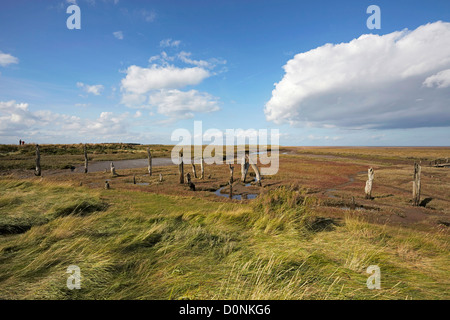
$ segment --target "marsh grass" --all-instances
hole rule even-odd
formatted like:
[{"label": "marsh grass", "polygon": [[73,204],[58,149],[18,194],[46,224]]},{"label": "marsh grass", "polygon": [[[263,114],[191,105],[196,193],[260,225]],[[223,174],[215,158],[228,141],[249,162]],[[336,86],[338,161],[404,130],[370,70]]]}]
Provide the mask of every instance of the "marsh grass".
[{"label": "marsh grass", "polygon": [[[3,222],[13,218],[29,222],[32,226],[25,233],[0,236],[0,298],[13,299],[411,299],[449,299],[448,236],[445,232],[433,234],[390,226],[374,225],[348,214],[343,223],[328,231],[317,232],[307,227],[316,217],[310,207],[315,201],[304,190],[294,187],[283,187],[269,191],[253,204],[216,202],[194,197],[174,196],[123,190],[94,190],[62,183],[51,182],[5,179],[0,179],[0,218]],[[368,290],[366,268],[373,263],[381,267],[382,290]],[[68,290],[66,268],[72,264],[80,266],[82,278],[80,290]]]}]

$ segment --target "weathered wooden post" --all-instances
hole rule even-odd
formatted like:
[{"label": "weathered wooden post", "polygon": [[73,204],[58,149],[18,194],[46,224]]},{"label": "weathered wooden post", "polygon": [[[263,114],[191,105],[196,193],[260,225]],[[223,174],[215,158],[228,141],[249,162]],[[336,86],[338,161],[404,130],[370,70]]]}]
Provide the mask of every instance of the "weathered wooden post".
[{"label": "weathered wooden post", "polygon": [[162,174],[159,174],[159,182],[163,182],[163,178]]},{"label": "weathered wooden post", "polygon": [[116,176],[117,174],[115,170],[115,168],[113,163],[112,161],[110,167],[112,176]]},{"label": "weathered wooden post", "polygon": [[190,190],[195,191],[195,184],[191,181],[191,177],[190,173],[187,173],[186,177],[187,183],[190,189]]},{"label": "weathered wooden post", "polygon": [[184,184],[184,175],[183,158],[183,152],[180,151],[179,156],[180,163],[179,164],[179,178],[180,184]]},{"label": "weathered wooden post", "polygon": [[248,159],[246,155],[244,155],[243,159],[242,157],[241,168],[241,181],[245,183],[247,173],[248,173],[249,166]]},{"label": "weathered wooden post", "polygon": [[231,164],[229,164],[230,174],[230,180],[233,184],[234,180],[233,176],[234,174],[234,166],[231,166]]},{"label": "weathered wooden post", "polygon": [[229,198],[232,199],[233,191],[232,187],[234,179],[233,176],[234,172],[234,168],[230,163],[229,165],[230,173],[229,186],[230,190],[229,188]]},{"label": "weathered wooden post", "polygon": [[203,155],[202,153],[201,162],[201,178],[203,181],[204,177],[204,160]]},{"label": "weathered wooden post", "polygon": [[88,163],[87,148],[85,143],[84,146],[84,157],[85,161],[84,166],[84,173],[88,173]]},{"label": "weathered wooden post", "polygon": [[134,173],[133,178],[133,184],[136,184],[136,178]]},{"label": "weathered wooden post", "polygon": [[197,176],[195,164],[192,162],[192,169],[194,177],[197,179]]},{"label": "weathered wooden post", "polygon": [[147,148],[148,160],[148,171],[150,176],[152,176],[152,156],[150,150],[150,148]]},{"label": "weathered wooden post", "polygon": [[414,172],[413,191],[413,206],[419,206],[420,204],[420,198],[421,180],[420,176],[421,174],[421,165],[415,162],[414,165]]},{"label": "weathered wooden post", "polygon": [[373,180],[374,176],[374,172],[373,168],[369,168],[368,171],[368,180],[366,181],[365,192],[365,198],[368,199],[372,199],[371,192],[372,192]]},{"label": "weathered wooden post", "polygon": [[259,187],[260,185],[261,187],[261,177],[260,172],[258,168],[255,163],[254,164],[252,160],[251,162],[249,158],[249,162],[252,168],[255,173],[256,177],[256,181]]},{"label": "weathered wooden post", "polygon": [[36,144],[36,158],[35,160],[36,164],[35,175],[37,176],[41,176],[41,172],[40,157],[40,153],[39,146],[40,145]]}]

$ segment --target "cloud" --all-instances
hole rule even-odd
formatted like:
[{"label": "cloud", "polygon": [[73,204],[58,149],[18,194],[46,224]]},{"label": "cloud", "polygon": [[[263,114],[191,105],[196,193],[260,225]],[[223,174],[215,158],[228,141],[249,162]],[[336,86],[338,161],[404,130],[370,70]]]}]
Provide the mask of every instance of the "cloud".
[{"label": "cloud", "polygon": [[153,22],[156,18],[156,13],[153,11],[148,11],[144,9],[143,8],[140,12],[140,13],[143,17],[146,22]]},{"label": "cloud", "polygon": [[3,53],[1,50],[0,52],[0,66],[4,66],[3,67],[7,66],[11,64],[17,64],[19,61],[19,59],[9,54]]},{"label": "cloud", "polygon": [[115,31],[117,32],[113,32],[114,37],[120,40],[123,40],[124,39],[123,32],[121,31]]},{"label": "cloud", "polygon": [[181,42],[180,40],[173,40],[170,38],[159,41],[161,42],[160,43],[160,47],[178,47]]},{"label": "cloud", "polygon": [[18,131],[25,129],[33,125],[37,122],[38,118],[33,114],[29,111],[27,103],[17,103],[13,100],[6,102],[0,102],[0,135],[6,134],[10,134],[11,132]]},{"label": "cloud", "polygon": [[304,124],[315,127],[333,126],[348,128],[408,128],[450,126],[449,90],[442,90],[449,86],[450,50],[450,24],[440,21],[421,26],[413,31],[404,30],[384,35],[366,34],[347,43],[328,44],[306,52],[298,54],[284,66],[285,74],[282,80],[275,84],[271,99],[266,103],[264,111],[268,121],[298,125]]},{"label": "cloud", "polygon": [[217,111],[219,110],[218,99],[210,94],[203,92],[199,92],[196,90],[182,91],[174,89],[170,90],[161,90],[154,93],[149,96],[149,103],[150,107],[156,107],[159,114],[162,114],[173,119],[181,119],[192,118],[195,112],[207,113]]},{"label": "cloud", "polygon": [[450,87],[450,69],[447,69],[429,77],[424,81],[423,85],[430,88],[435,86],[438,88],[445,88]]},{"label": "cloud", "polygon": [[77,137],[84,138],[88,136],[95,137],[101,137],[106,140],[109,137],[119,137],[128,134],[130,126],[128,122],[130,116],[127,112],[120,115],[116,115],[111,112],[102,112],[97,119],[85,119],[75,116],[55,113],[47,110],[42,110],[31,112],[27,103],[17,103],[13,101],[0,102],[0,137],[16,137],[36,136],[36,139],[42,139],[44,136],[56,139],[62,136],[72,138]]},{"label": "cloud", "polygon": [[163,66],[153,65],[148,68],[143,68],[132,64],[126,71],[127,75],[121,82],[122,88],[126,93],[139,94],[144,94],[152,90],[172,88],[180,88],[189,85],[195,85],[200,83],[200,82],[211,75],[208,71],[198,67],[188,68],[180,68],[173,66]]},{"label": "cloud", "polygon": [[77,82],[77,87],[82,88],[85,92],[93,94],[98,96],[99,95],[101,94],[101,91],[103,91],[104,87],[103,85],[88,85],[81,82]]}]

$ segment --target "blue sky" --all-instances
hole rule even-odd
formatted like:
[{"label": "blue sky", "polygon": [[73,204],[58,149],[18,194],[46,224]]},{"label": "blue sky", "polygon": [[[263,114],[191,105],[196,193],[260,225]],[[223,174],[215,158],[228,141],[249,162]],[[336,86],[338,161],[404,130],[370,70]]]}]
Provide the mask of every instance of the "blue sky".
[{"label": "blue sky", "polygon": [[[0,2],[0,143],[15,143],[20,139],[30,142],[46,143],[113,142],[170,143],[171,132],[180,127],[193,131],[193,121],[203,120],[203,129],[279,129],[281,145],[449,145],[450,109],[450,1],[134,1],[116,0],[24,1]],[[81,11],[81,30],[68,30],[66,9],[72,4],[78,5]],[[368,30],[366,8],[373,3],[381,8],[381,29]]]}]

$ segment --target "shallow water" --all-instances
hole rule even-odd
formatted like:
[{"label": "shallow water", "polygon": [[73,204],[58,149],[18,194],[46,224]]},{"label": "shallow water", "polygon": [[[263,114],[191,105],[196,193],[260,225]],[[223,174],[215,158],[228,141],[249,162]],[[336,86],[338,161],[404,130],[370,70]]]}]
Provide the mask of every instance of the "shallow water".
[{"label": "shallow water", "polygon": [[[259,195],[255,194],[247,194],[245,195],[234,195],[233,194],[232,199],[239,200],[244,200],[248,199],[249,200],[254,199]],[[225,193],[221,193],[221,191],[227,186],[224,186],[215,191],[215,195],[223,197],[229,198],[229,194]],[[246,184],[246,186],[250,185],[251,184]]]}]

